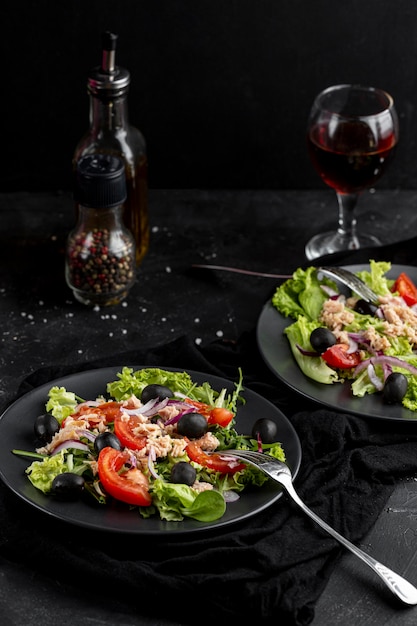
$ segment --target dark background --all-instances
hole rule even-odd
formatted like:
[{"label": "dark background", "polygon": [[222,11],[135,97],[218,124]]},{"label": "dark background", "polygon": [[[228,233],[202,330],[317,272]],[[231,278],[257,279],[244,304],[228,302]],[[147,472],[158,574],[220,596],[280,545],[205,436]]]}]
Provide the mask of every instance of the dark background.
[{"label": "dark background", "polygon": [[413,0],[103,0],[68,0],[60,3],[49,0],[15,0],[2,6],[2,167],[0,191],[70,190],[72,150],[88,125],[88,100],[85,83],[89,70],[101,62],[101,32],[109,29],[119,34],[117,62],[131,71],[132,84],[129,96],[129,120],[141,129],[148,143],[150,188],[272,189],[323,188],[306,155],[305,128],[309,108],[316,93],[330,84],[344,82],[368,83],[388,90],[395,98],[400,121],[401,141],[394,161],[378,188],[417,188],[417,116],[417,2]]}]

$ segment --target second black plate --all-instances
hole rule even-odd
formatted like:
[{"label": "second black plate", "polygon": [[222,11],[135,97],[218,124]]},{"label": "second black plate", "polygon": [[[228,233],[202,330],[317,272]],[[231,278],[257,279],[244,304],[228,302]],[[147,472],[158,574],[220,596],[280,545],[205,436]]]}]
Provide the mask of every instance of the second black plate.
[{"label": "second black plate", "polygon": [[[365,417],[389,420],[412,421],[417,421],[417,412],[413,412],[400,405],[390,405],[384,404],[381,394],[369,394],[362,398],[353,397],[349,383],[328,385],[319,383],[305,376],[299,368],[293,356],[284,329],[294,321],[285,317],[278,312],[269,301],[265,305],[258,320],[257,329],[257,341],[262,357],[273,372],[285,383],[291,388],[306,397],[321,404],[339,411],[343,411]],[[395,279],[401,272],[406,272],[413,281],[417,283],[417,267],[393,265],[387,276]],[[346,268],[354,272],[358,271],[369,270],[369,265],[353,265]]]}]

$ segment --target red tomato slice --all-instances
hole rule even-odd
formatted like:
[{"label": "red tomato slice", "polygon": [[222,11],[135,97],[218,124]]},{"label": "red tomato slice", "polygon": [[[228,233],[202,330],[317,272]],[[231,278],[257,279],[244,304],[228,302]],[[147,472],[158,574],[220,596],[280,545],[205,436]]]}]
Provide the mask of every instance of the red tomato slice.
[{"label": "red tomato slice", "polygon": [[209,455],[204,452],[196,442],[189,442],[186,448],[186,452],[191,460],[204,466],[224,474],[232,474],[238,471],[245,469],[245,464],[242,463],[229,457],[221,457],[221,452]]},{"label": "red tomato slice", "polygon": [[347,353],[349,346],[346,344],[335,344],[327,349],[321,356],[326,363],[330,366],[339,369],[349,369],[357,366],[361,361],[361,357],[359,352]]},{"label": "red tomato slice", "polygon": [[137,416],[131,415],[128,420],[122,419],[121,413],[115,417],[114,424],[114,432],[123,446],[130,448],[132,450],[140,450],[145,447],[148,438],[144,435],[135,434],[134,429],[138,427],[141,422]]},{"label": "red tomato slice", "polygon": [[[101,404],[98,406],[91,406],[85,405],[81,407],[74,413],[70,416],[75,419],[79,416],[89,415],[88,422],[89,426],[92,428],[101,422],[110,423],[114,421],[116,416],[120,415],[120,411],[121,403],[114,401],[110,401]],[[64,427],[65,423],[65,419],[60,426]]]},{"label": "red tomato slice", "polygon": [[136,468],[127,469],[125,472],[121,472],[124,465],[129,462],[130,454],[126,451],[119,451],[107,446],[100,451],[98,459],[98,474],[103,487],[107,493],[116,499],[128,504],[140,506],[149,506],[152,500],[149,490],[149,483],[147,478],[142,471]]},{"label": "red tomato slice", "polygon": [[392,288],[392,292],[398,292],[401,297],[403,298],[407,305],[412,306],[417,303],[417,287],[411,279],[407,274],[403,272],[399,275],[394,284]]},{"label": "red tomato slice", "polygon": [[219,407],[213,407],[207,404],[189,399],[184,400],[195,407],[199,413],[206,417],[209,424],[216,424],[220,426],[225,427],[233,420],[234,416],[232,412],[227,409]]}]

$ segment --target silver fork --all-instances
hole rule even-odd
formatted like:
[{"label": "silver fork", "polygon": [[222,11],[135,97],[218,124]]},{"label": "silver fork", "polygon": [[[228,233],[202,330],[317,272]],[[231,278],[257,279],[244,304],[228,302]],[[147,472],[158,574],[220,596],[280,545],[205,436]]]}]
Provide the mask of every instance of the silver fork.
[{"label": "silver fork", "polygon": [[284,463],[267,454],[258,452],[243,450],[226,450],[218,453],[222,456],[231,456],[244,461],[258,468],[275,481],[282,485],[297,505],[322,528],[375,571],[384,582],[389,589],[403,602],[408,605],[417,605],[417,589],[406,580],[358,548],[332,528],[311,510],[305,504],[300,498],[294,488],[292,482],[292,475],[288,466]]},{"label": "silver fork", "polygon": [[377,294],[363,282],[360,278],[350,271],[340,267],[317,267],[317,273],[321,273],[330,278],[339,281],[347,286],[355,293],[367,302],[375,304],[379,304],[379,298]]}]

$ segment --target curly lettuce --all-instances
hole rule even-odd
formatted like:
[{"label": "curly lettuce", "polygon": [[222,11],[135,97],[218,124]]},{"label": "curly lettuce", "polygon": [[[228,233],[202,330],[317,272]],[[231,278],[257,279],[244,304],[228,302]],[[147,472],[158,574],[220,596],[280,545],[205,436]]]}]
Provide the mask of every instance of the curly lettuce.
[{"label": "curly lettuce", "polygon": [[272,303],[275,308],[286,317],[290,317],[296,320],[299,316],[303,316],[309,320],[312,321],[317,319],[324,303],[328,299],[328,295],[324,292],[321,285],[324,283],[335,289],[335,283],[327,279],[320,281],[317,276],[316,268],[310,267],[305,270],[300,268],[295,271],[292,278],[284,282],[281,286],[277,288],[272,298]]}]

